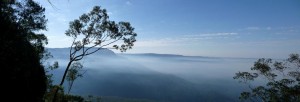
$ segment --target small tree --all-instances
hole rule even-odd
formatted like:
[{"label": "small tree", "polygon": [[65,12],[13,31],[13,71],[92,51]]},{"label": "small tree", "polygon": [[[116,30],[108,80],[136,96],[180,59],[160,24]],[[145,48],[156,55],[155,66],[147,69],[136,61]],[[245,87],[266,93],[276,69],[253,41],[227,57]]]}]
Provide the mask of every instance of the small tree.
[{"label": "small tree", "polygon": [[[131,26],[129,22],[121,22],[115,23],[114,21],[110,21],[106,11],[106,9],[102,9],[98,6],[95,6],[91,12],[90,13],[81,15],[79,18],[71,22],[70,21],[69,29],[64,33],[68,36],[73,38],[73,41],[70,48],[69,53],[69,61],[65,70],[64,74],[60,83],[59,86],[62,86],[65,80],[68,71],[69,71],[70,67],[73,62],[79,61],[86,56],[90,55],[104,48],[114,48],[121,51],[122,52],[126,51],[127,49],[131,49],[134,44],[135,40],[136,41],[135,37],[138,35],[134,32],[134,28],[132,27]],[[56,95],[58,91],[59,90],[56,90],[53,101],[55,101]],[[111,44],[116,43],[116,45],[111,46],[113,45]],[[118,41],[122,41],[123,42],[118,42]]]},{"label": "small tree", "polygon": [[[251,88],[251,92],[242,92],[240,98],[242,100],[258,101],[262,101],[267,102],[265,101],[280,102],[299,102],[300,100],[300,59],[298,54],[291,54],[289,58],[288,59],[281,62],[276,61],[273,63],[272,59],[263,59],[265,58],[260,59],[254,63],[254,66],[250,69],[253,71],[257,71],[255,72],[239,72],[235,74],[237,75],[232,78],[236,79],[240,79],[240,82],[249,83],[249,87]],[[251,87],[249,82],[253,81],[258,78],[261,78],[266,80],[266,85],[261,86],[257,86],[253,88]]]},{"label": "small tree", "polygon": [[69,82],[68,85],[69,83],[68,95],[70,92],[74,82],[78,77],[82,77],[83,75],[86,71],[85,71],[81,73],[80,72],[83,67],[83,65],[79,62],[74,62],[69,70],[67,74],[67,81]]}]

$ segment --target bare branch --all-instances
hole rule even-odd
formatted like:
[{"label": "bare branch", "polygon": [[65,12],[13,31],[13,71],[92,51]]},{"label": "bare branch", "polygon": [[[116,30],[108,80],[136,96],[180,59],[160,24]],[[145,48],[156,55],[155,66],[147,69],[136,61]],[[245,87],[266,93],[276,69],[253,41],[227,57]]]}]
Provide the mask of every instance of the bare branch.
[{"label": "bare branch", "polygon": [[73,48],[74,43],[76,39],[77,38],[74,38],[72,44],[71,43],[69,54],[71,55],[68,57],[72,58],[74,53],[71,53]]}]

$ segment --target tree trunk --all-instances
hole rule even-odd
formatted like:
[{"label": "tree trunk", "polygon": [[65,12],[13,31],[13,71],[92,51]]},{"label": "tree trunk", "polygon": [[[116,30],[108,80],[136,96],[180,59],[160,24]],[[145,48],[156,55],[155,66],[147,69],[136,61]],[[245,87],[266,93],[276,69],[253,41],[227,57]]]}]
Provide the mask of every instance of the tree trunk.
[{"label": "tree trunk", "polygon": [[73,84],[74,80],[73,79],[70,85],[68,90],[68,94],[69,94]]},{"label": "tree trunk", "polygon": [[[68,71],[73,61],[74,60],[70,60],[70,62],[69,62],[65,71],[62,79],[60,84],[58,85],[60,86],[64,85],[63,84]],[[57,92],[58,94],[59,88],[56,88],[55,91],[54,96],[52,102],[56,102]]]}]

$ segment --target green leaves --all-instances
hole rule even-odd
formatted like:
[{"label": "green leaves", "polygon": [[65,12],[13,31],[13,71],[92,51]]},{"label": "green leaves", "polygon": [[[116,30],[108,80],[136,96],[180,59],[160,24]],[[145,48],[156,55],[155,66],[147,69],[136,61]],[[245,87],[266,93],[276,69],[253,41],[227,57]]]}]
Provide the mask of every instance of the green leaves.
[{"label": "green leaves", "polygon": [[242,72],[237,72],[239,73],[235,73],[237,74],[232,78],[236,79],[240,79],[239,82],[242,82],[247,83],[248,81],[252,81],[259,76],[258,75],[257,73]]},{"label": "green leaves", "polygon": [[286,67],[286,64],[282,62],[278,62],[276,61],[273,65],[275,68],[277,70],[281,72],[282,72],[289,67]]},{"label": "green leaves", "polygon": [[292,63],[292,62],[299,63],[300,62],[299,55],[300,54],[290,54],[290,58],[287,59],[288,61]]},{"label": "green leaves", "polygon": [[49,69],[52,70],[57,69],[59,66],[58,62],[56,61],[52,64],[54,65],[49,66]]},{"label": "green leaves", "polygon": [[66,32],[65,34],[68,36],[72,36],[71,37],[77,38],[77,36],[81,34],[81,30],[83,26],[83,25],[79,20],[75,20],[71,22],[70,23],[69,28]]},{"label": "green leaves", "polygon": [[83,74],[86,72],[82,72],[83,65],[79,62],[74,62],[71,66],[67,73],[67,77],[66,78],[68,82],[69,80],[69,86],[68,93],[69,93],[75,80],[79,77],[83,77]]},{"label": "green leaves", "polygon": [[[103,48],[110,48],[112,47],[117,49],[123,52],[133,47],[136,41],[135,37],[138,35],[134,32],[134,29],[129,22],[120,22],[116,23],[115,21],[110,21],[105,9],[101,9],[99,6],[95,6],[92,11],[86,14],[81,15],[78,19],[73,20],[75,21],[70,22],[69,29],[65,32],[66,35],[74,38],[74,41],[71,47],[75,47],[75,51],[83,50],[83,47],[89,46]],[[116,45],[110,47],[108,46],[120,40],[124,41]],[[79,38],[83,40],[78,40]],[[89,51],[85,51],[83,52],[87,52]]]},{"label": "green leaves", "polygon": [[299,73],[300,67],[300,59],[298,54],[291,54],[289,58],[283,62],[279,62],[275,61],[273,64],[272,59],[263,59],[265,58],[260,59],[254,63],[254,65],[251,69],[252,71],[256,71],[259,73],[243,72],[239,72],[235,74],[237,75],[232,78],[237,79],[241,82],[245,82],[252,81],[259,77],[265,77],[267,84],[263,86],[256,86],[255,88],[251,88],[251,92],[245,92],[241,93],[240,99],[243,100],[260,101],[285,102],[296,102],[300,101],[300,71]]},{"label": "green leaves", "polygon": [[[82,65],[76,61],[80,61],[83,57],[94,53],[104,48],[114,48],[123,52],[133,47],[136,41],[135,37],[138,35],[134,31],[134,29],[129,22],[120,22],[116,23],[115,21],[110,21],[105,9],[101,9],[99,6],[95,6],[91,12],[82,15],[77,19],[69,23],[69,29],[64,33],[68,36],[73,38],[73,41],[69,51],[70,55],[70,60],[62,78],[60,85],[63,85],[66,76],[70,86],[68,92],[70,92],[72,86],[74,81],[77,77],[81,77],[83,75],[79,71],[82,67]],[[56,90],[54,97],[55,97],[58,91]],[[115,43],[115,45],[111,45]],[[122,40],[119,42],[117,41]]]},{"label": "green leaves", "polygon": [[90,20],[89,16],[86,14],[84,14],[79,17],[80,21],[82,21],[84,23],[88,23]]},{"label": "green leaves", "polygon": [[17,12],[17,19],[16,21],[22,26],[30,32],[34,31],[45,30],[46,30],[46,25],[47,19],[46,19],[44,14],[45,8],[41,7],[40,5],[35,2],[31,0],[26,0],[26,2],[22,2],[26,4],[22,4],[21,2],[18,6],[15,7],[18,7],[17,10],[21,10]]},{"label": "green leaves", "polygon": [[254,67],[251,68],[251,70],[255,70],[259,71],[259,72],[264,74],[265,73],[269,72],[271,69],[269,64],[272,63],[272,59],[268,59],[263,58],[259,59],[256,63],[255,61]]},{"label": "green leaves", "polygon": [[71,67],[68,72],[67,76],[67,80],[69,81],[73,81],[79,77],[82,77],[83,73],[80,73],[80,72],[83,67],[83,65],[79,62],[74,62],[71,66]]}]

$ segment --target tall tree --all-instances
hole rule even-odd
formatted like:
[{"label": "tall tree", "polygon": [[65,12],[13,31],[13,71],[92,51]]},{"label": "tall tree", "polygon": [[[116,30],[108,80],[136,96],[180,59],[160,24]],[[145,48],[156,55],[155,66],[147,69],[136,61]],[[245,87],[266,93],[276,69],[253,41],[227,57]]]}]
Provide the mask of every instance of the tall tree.
[{"label": "tall tree", "polygon": [[[85,57],[105,48],[113,48],[121,51],[122,52],[126,51],[127,49],[131,49],[134,44],[135,40],[136,41],[135,37],[138,35],[134,32],[134,28],[132,27],[131,26],[129,22],[119,22],[117,23],[113,21],[110,21],[106,9],[102,9],[98,6],[95,6],[92,11],[87,14],[84,14],[79,17],[79,19],[75,19],[74,21],[70,22],[69,28],[66,32],[65,34],[70,37],[74,39],[70,47],[69,55],[69,59],[70,59],[68,63],[63,76],[59,85],[59,87],[63,85],[67,74],[73,62],[79,61]],[[58,91],[59,90],[56,90],[53,101],[55,101],[56,95]],[[111,45],[115,43],[117,45]]]},{"label": "tall tree", "polygon": [[[46,90],[46,79],[44,69],[44,67],[41,63],[42,59],[48,55],[44,49],[44,45],[47,44],[47,38],[42,34],[35,33],[41,30],[46,30],[46,21],[44,13],[45,9],[38,4],[32,0],[25,0],[21,1],[11,0],[0,0],[0,33],[1,31],[0,40],[1,46],[0,55],[1,69],[4,74],[2,74],[5,82],[4,87],[8,89],[9,92],[3,92],[10,96],[18,97],[16,98],[10,98],[9,101],[28,101],[35,102],[42,101],[43,96]],[[9,98],[8,96],[3,98]]]},{"label": "tall tree", "polygon": [[255,72],[238,72],[234,78],[239,80],[244,83],[250,83],[250,82],[258,79],[259,78],[263,79],[266,81],[266,85],[252,86],[249,84],[249,86],[251,90],[250,92],[242,92],[240,98],[242,100],[258,101],[269,102],[269,101],[274,102],[299,102],[300,100],[300,59],[298,54],[291,54],[289,58],[288,59],[281,62],[276,61],[274,62],[270,59],[266,59],[264,58],[260,59],[254,63],[254,66],[250,69]]}]

